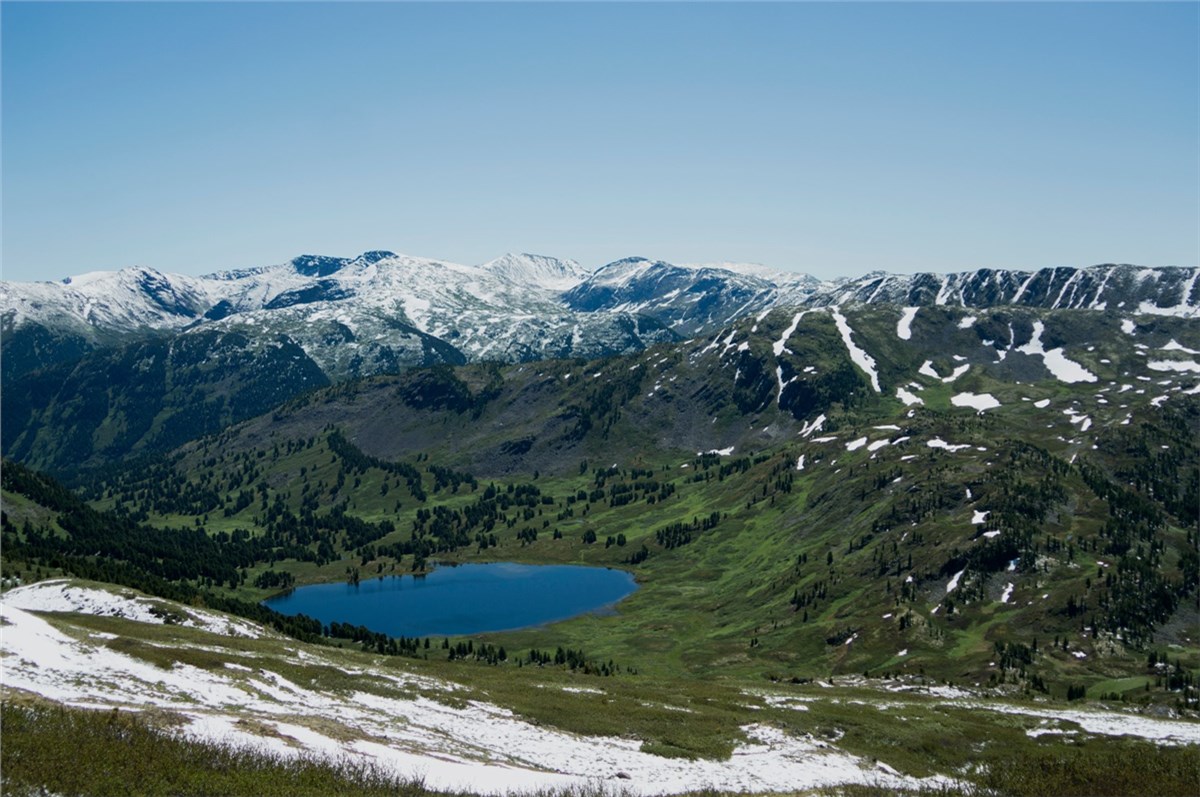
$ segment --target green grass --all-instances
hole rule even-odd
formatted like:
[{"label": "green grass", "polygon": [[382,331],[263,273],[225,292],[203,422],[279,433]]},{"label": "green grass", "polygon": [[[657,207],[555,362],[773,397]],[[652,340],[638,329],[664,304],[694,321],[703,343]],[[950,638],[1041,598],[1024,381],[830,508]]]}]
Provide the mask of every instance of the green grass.
[{"label": "green grass", "polygon": [[1125,797],[1129,795],[1155,795],[1159,797],[1194,797],[1200,784],[1200,757],[1194,748],[1146,745],[1107,740],[1089,740],[1086,744],[1054,746],[1037,750],[1021,757],[1008,757],[989,762],[987,770],[981,779],[981,786],[997,794],[1014,797],[1074,797],[1079,794],[1097,797]]},{"label": "green grass", "polygon": [[18,705],[7,702],[0,706],[3,738],[0,756],[6,796],[51,793],[65,795],[196,795],[264,797],[326,797],[333,794],[389,795],[393,797],[416,797],[431,793],[418,781],[399,778],[370,765],[349,761],[331,762],[308,757],[288,758],[225,744],[186,740],[150,726],[143,719],[125,712],[85,711],[45,705]]}]

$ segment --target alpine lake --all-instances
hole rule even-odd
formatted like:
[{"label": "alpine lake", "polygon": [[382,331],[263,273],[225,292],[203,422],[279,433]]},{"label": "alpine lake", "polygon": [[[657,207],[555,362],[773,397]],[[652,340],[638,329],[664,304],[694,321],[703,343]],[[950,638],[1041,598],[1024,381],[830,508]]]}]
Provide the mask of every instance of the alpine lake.
[{"label": "alpine lake", "polygon": [[511,563],[440,565],[426,574],[381,576],[357,582],[306,585],[264,601],[270,608],[287,615],[303,614],[326,623],[337,622],[363,626],[396,637],[459,636],[540,626],[592,612],[606,612],[638,588],[631,573],[622,570],[574,565],[531,565]]}]

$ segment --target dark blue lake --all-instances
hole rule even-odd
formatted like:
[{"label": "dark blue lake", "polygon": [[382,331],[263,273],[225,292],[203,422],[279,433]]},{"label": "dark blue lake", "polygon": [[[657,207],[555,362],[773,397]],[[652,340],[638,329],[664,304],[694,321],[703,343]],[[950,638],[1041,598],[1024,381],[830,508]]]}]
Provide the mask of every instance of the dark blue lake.
[{"label": "dark blue lake", "polygon": [[425,576],[406,575],[364,579],[357,585],[341,583],[304,586],[264,602],[268,607],[285,614],[304,614],[326,623],[338,622],[362,625],[391,636],[456,636],[537,626],[587,613],[605,610],[637,589],[632,574],[625,571],[598,567],[491,563],[439,566]]}]

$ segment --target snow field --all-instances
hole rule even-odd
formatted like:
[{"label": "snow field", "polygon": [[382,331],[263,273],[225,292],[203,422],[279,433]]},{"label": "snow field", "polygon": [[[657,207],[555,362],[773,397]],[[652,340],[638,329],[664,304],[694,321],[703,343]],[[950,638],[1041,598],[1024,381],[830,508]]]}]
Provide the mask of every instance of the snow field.
[{"label": "snow field", "polygon": [[[179,663],[167,670],[60,631],[45,620],[6,601],[0,607],[4,624],[5,689],[29,692],[80,707],[141,709],[156,707],[172,710],[187,720],[182,732],[189,737],[242,744],[285,755],[307,754],[367,759],[400,775],[422,777],[427,787],[494,794],[606,782],[623,773],[618,784],[636,794],[668,794],[707,788],[748,792],[808,789],[847,783],[876,783],[895,788],[918,786],[922,781],[874,765],[810,737],[795,737],[769,725],[752,723],[740,727],[749,739],[736,747],[729,761],[662,758],[642,751],[639,738],[586,737],[527,722],[507,709],[476,699],[449,705],[424,697],[395,697],[370,691],[330,691],[302,686],[266,669],[238,665],[210,671]],[[23,602],[72,609],[100,609],[131,619],[138,614],[137,599],[113,595],[111,599],[60,590],[59,585],[24,587]],[[410,688],[433,680],[396,674],[373,677]],[[278,736],[258,736],[237,723],[248,714]],[[331,720],[341,725],[336,739],[306,725],[307,720],[326,728]],[[319,665],[329,663],[296,649],[297,659]]]}]

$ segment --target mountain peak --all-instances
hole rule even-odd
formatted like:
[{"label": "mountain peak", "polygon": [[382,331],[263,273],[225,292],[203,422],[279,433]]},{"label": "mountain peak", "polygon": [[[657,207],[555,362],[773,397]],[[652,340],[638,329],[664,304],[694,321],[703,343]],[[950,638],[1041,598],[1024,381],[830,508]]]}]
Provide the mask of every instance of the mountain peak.
[{"label": "mountain peak", "polygon": [[619,267],[638,266],[644,264],[648,264],[652,265],[660,261],[653,261],[645,257],[639,256],[629,256],[609,263],[602,267],[604,269]]},{"label": "mountain peak", "polygon": [[577,261],[527,253],[508,253],[484,264],[480,267],[520,285],[535,285],[557,291],[564,291],[579,283],[590,275]]},{"label": "mountain peak", "polygon": [[396,258],[397,254],[387,250],[371,250],[362,253],[354,260],[364,263],[368,265],[372,265],[386,259]]}]

